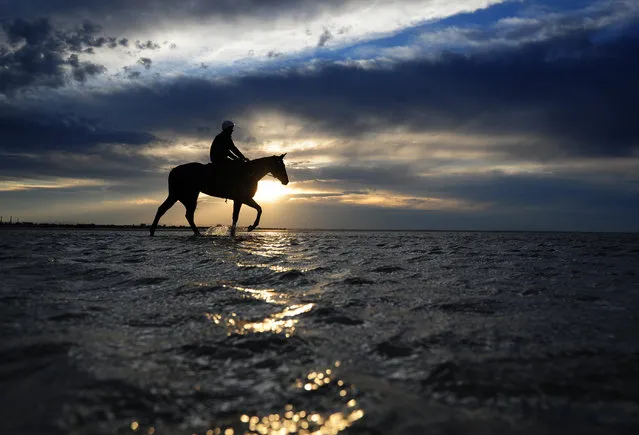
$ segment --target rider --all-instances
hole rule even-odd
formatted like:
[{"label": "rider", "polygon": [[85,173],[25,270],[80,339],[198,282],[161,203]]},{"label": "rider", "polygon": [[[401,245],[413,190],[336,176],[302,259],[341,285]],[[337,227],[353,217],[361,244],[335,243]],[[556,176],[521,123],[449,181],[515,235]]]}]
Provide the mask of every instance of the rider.
[{"label": "rider", "polygon": [[210,150],[210,156],[211,162],[217,165],[222,165],[228,168],[239,163],[244,163],[249,161],[240,151],[235,145],[231,137],[235,124],[231,121],[227,120],[222,123],[222,131],[213,140]]}]

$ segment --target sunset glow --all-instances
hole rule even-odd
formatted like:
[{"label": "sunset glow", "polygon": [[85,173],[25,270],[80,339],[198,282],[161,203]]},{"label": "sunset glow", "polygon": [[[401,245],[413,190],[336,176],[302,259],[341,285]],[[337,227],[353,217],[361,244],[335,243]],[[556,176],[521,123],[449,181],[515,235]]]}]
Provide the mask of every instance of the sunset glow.
[{"label": "sunset glow", "polygon": [[274,202],[279,200],[284,197],[288,194],[288,190],[287,186],[282,185],[279,181],[275,181],[266,179],[259,181],[258,185],[258,189],[254,199],[259,202]]},{"label": "sunset glow", "polygon": [[[263,208],[260,226],[299,228],[505,229],[639,231],[639,134],[634,117],[639,41],[639,3],[635,0],[604,1],[506,0],[438,0],[247,2],[218,3],[200,0],[178,3],[167,0],[30,2],[11,0],[0,3],[0,124],[0,199],[2,214],[38,222],[50,220],[127,224],[152,222],[158,206],[166,197],[170,170],[187,162],[209,163],[209,149],[224,120],[234,121],[233,143],[250,160],[286,153],[287,187],[268,176],[260,182],[255,199]],[[230,224],[232,204],[200,194],[196,222],[201,225]],[[178,202],[162,219],[163,224],[186,225],[184,206]],[[250,211],[241,211],[240,220],[250,225]]]}]

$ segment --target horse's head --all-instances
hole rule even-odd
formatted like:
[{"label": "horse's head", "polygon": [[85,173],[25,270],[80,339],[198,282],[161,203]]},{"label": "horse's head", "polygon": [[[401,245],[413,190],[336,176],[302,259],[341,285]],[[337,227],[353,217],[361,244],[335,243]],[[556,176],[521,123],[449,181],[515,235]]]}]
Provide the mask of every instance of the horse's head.
[{"label": "horse's head", "polygon": [[273,162],[271,170],[271,174],[280,181],[283,185],[287,185],[289,181],[283,159],[286,153],[278,156],[273,156],[272,159]]}]

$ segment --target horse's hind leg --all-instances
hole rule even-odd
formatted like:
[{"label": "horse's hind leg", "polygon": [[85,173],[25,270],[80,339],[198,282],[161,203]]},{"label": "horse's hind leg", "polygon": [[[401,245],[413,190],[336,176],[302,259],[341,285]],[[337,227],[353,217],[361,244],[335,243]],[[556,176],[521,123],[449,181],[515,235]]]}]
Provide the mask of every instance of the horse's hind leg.
[{"label": "horse's hind leg", "polygon": [[197,191],[193,194],[191,193],[180,199],[180,200],[185,207],[186,208],[186,212],[185,216],[191,228],[196,236],[201,235],[197,227],[194,222],[194,215],[197,205],[197,201],[199,193]]},{"label": "horse's hind leg", "polygon": [[256,203],[254,199],[250,198],[252,199],[245,200],[244,203],[249,206],[255,209],[257,212],[256,218],[253,224],[248,227],[249,232],[254,230],[259,224],[262,212],[262,209],[260,205]]},{"label": "horse's hind leg", "polygon": [[150,230],[150,236],[153,236],[160,219],[175,203],[178,199],[170,194],[169,195],[166,200],[159,206],[155,217]]}]

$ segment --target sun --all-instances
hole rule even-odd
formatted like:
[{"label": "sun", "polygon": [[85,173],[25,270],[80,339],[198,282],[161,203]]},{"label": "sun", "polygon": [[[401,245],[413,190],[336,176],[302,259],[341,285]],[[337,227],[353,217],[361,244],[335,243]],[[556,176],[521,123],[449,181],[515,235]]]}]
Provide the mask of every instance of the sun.
[{"label": "sun", "polygon": [[262,180],[258,182],[258,188],[256,194],[253,198],[257,201],[268,202],[273,202],[286,195],[287,193],[286,187],[278,181]]}]

